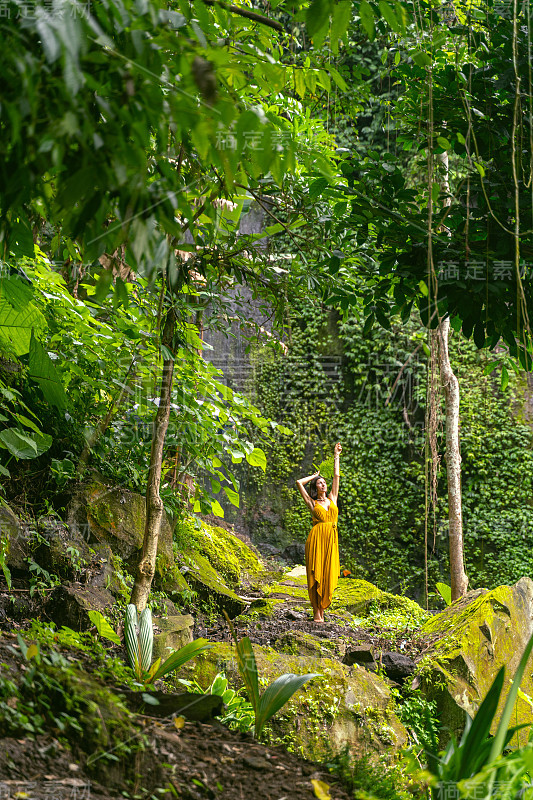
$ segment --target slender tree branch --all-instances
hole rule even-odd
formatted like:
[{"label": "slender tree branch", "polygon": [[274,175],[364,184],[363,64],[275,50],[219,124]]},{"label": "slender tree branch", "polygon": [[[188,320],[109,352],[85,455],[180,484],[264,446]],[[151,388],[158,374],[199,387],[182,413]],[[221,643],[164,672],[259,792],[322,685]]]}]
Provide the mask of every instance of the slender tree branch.
[{"label": "slender tree branch", "polygon": [[284,28],[279,22],[270,19],[250,10],[227,3],[222,0],[203,0],[204,4],[211,6],[217,5],[230,12],[272,28],[278,31],[284,32]]}]

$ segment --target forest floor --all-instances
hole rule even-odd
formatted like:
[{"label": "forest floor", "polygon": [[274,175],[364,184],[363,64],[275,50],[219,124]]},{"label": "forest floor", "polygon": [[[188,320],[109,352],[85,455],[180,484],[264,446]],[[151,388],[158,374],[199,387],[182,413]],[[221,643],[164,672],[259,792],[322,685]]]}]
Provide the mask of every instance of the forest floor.
[{"label": "forest floor", "polygon": [[[173,720],[152,718],[146,707],[144,714],[131,714],[131,724],[135,726],[135,735],[143,744],[115,764],[101,760],[102,770],[90,765],[91,751],[79,740],[64,736],[53,724],[38,730],[37,734],[3,738],[0,730],[0,798],[78,800],[122,798],[182,798],[186,800],[301,800],[320,797],[320,782],[327,785],[325,797],[342,800],[361,796],[329,771],[326,765],[310,762],[282,748],[259,744],[251,735],[232,731],[215,720],[205,723],[187,721],[178,729]],[[326,613],[326,623],[318,624],[311,620],[309,603],[281,595],[272,615],[253,614],[240,616],[233,622],[237,637],[249,636],[253,643],[272,646],[280,637],[300,631],[328,642],[330,648],[368,645],[376,652],[391,650],[416,658],[426,643],[404,631],[374,627],[356,628],[339,615]],[[34,618],[46,620],[46,600],[35,596],[28,604],[28,615],[15,624],[8,618],[0,619],[0,705],[25,711],[24,698],[7,695],[5,679],[30,668],[20,657],[17,632],[29,643],[32,637],[25,634]],[[93,654],[67,647],[60,647],[62,655],[89,676],[105,682],[106,687],[120,697],[120,682],[95,666]],[[230,641],[231,634],[225,619],[197,615],[194,634],[215,641]],[[122,646],[107,646],[104,652],[125,662],[126,654]],[[36,708],[55,701],[41,698]],[[32,708],[27,711],[31,726]]]}]

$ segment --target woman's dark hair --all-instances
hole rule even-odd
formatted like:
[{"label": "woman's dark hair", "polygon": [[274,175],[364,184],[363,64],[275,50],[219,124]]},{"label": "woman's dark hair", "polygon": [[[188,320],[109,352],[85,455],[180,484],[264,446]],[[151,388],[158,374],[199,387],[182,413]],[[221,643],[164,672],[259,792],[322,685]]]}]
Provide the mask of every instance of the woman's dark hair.
[{"label": "woman's dark hair", "polygon": [[311,499],[316,500],[318,496],[318,492],[316,486],[317,480],[321,478],[323,479],[323,476],[319,475],[317,477],[312,480],[309,484],[308,493],[311,498]]}]

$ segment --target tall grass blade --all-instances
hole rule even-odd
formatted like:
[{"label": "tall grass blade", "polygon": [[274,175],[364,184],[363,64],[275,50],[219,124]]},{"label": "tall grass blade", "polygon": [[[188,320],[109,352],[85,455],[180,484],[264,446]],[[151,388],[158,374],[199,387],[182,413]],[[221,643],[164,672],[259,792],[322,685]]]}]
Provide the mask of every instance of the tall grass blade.
[{"label": "tall grass blade", "polygon": [[245,636],[240,642],[236,642],[236,649],[239,671],[244,682],[252,705],[256,714],[258,714],[260,701],[257,665],[250,639]]}]

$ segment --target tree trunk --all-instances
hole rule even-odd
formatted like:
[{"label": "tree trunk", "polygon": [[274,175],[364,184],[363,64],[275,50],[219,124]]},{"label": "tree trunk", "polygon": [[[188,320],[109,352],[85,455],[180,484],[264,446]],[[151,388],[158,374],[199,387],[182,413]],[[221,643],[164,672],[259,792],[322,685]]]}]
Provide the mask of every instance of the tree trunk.
[{"label": "tree trunk", "polygon": [[459,436],[459,409],[460,405],[459,384],[457,378],[451,368],[448,349],[448,340],[450,328],[450,320],[448,316],[441,321],[438,327],[439,341],[439,359],[441,378],[445,396],[446,436],[446,450],[445,457],[447,468],[449,520],[449,540],[451,583],[451,597],[453,601],[467,592],[468,580],[464,569],[463,546],[462,511],[461,478],[461,458]]},{"label": "tree trunk", "polygon": [[[141,612],[146,606],[155,570],[159,534],[164,510],[160,494],[160,487],[165,438],[169,422],[174,363],[172,359],[163,361],[163,367],[159,405],[155,416],[151,447],[151,452],[146,495],[146,518],[142,557],[138,566],[130,602]],[[176,324],[176,315],[174,310],[170,309],[166,317],[161,341],[169,350],[173,351],[173,340]]]}]

